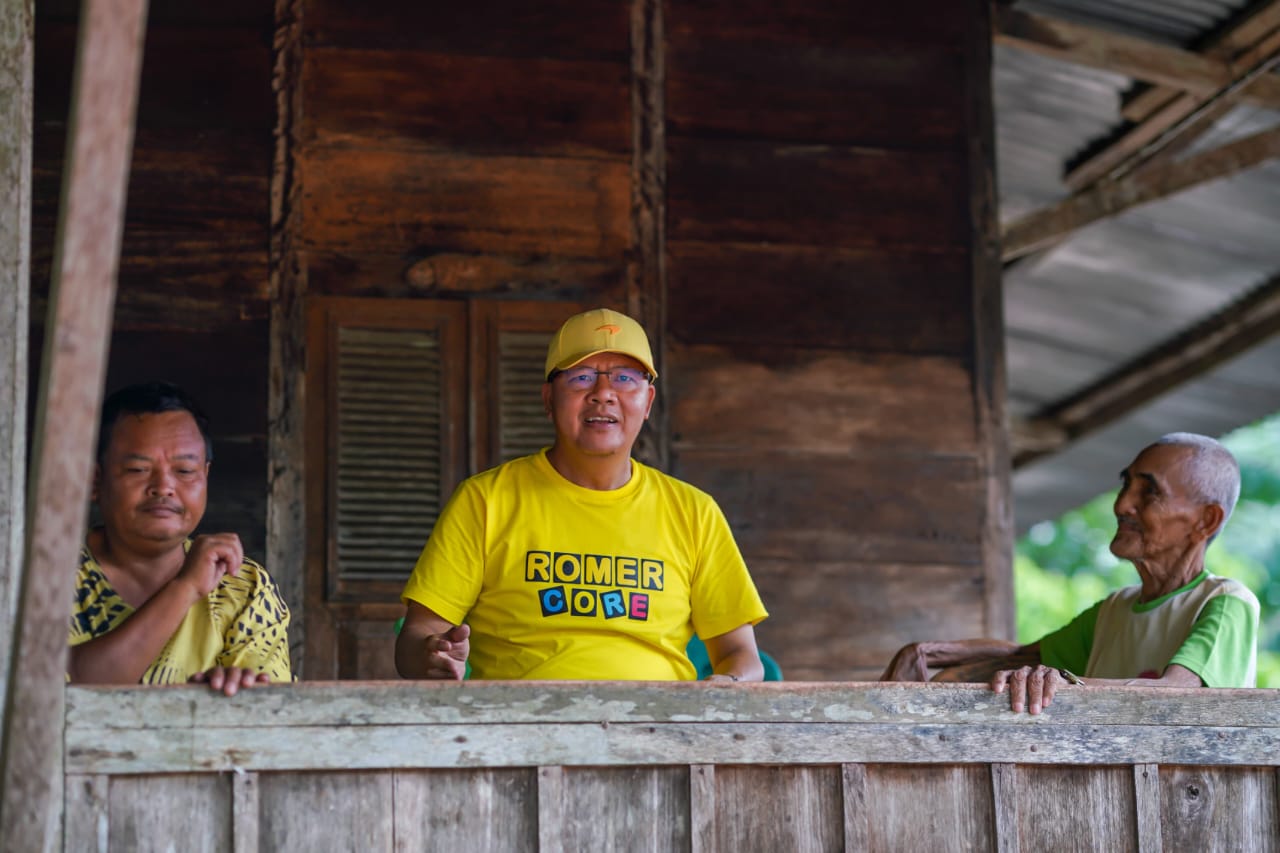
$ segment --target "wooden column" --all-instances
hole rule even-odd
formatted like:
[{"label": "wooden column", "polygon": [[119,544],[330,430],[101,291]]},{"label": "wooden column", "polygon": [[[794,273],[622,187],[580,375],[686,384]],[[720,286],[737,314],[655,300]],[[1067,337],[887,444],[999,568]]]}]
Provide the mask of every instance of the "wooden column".
[{"label": "wooden column", "polygon": [[67,635],[74,562],[83,537],[93,458],[93,450],[112,315],[146,14],[146,0],[85,0],[81,16],[61,211],[55,250],[36,429],[30,532],[18,600],[3,742],[3,800],[0,809],[0,850],[52,850],[58,837],[62,805],[62,726]]},{"label": "wooden column", "polygon": [[298,86],[301,64],[301,0],[276,0],[273,85],[277,100],[276,146],[271,186],[270,300],[271,304],[268,403],[268,491],[266,545],[266,564],[280,585],[283,597],[291,609],[290,650],[293,672],[297,675],[335,677],[335,673],[307,672],[304,660],[306,519],[304,410],[306,320],[305,315],[305,277],[298,251],[294,248],[295,214],[301,189],[295,170],[296,131],[300,100]]},{"label": "wooden column", "polygon": [[0,88],[0,712],[4,709],[17,583],[24,541],[29,276],[33,77],[34,0],[0,0],[0,79],[13,82]]},{"label": "wooden column", "polygon": [[973,4],[965,65],[967,72],[966,87],[970,205],[972,289],[974,333],[973,385],[976,434],[985,487],[985,501],[981,539],[986,609],[985,622],[990,635],[1012,639],[1016,634],[1012,580],[1013,517],[1011,500],[1009,436],[1006,409],[1006,381],[1000,235],[996,194],[991,42],[988,36],[990,4],[979,0]]}]

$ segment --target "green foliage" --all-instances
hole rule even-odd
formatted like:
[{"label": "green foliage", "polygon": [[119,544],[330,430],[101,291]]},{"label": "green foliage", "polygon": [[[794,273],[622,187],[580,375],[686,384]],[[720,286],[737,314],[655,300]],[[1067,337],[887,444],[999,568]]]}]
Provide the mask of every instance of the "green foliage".
[{"label": "green foliage", "polygon": [[[1030,642],[1059,627],[1112,590],[1138,581],[1133,565],[1116,559],[1108,549],[1115,531],[1114,490],[1064,514],[1060,519],[1038,523],[1016,544],[1014,569],[1019,642]],[[1206,566],[1213,573],[1238,579],[1256,593],[1262,608],[1259,634],[1258,687],[1280,687],[1280,413],[1251,426],[1243,428],[1222,439],[1241,464],[1242,496],[1227,527],[1206,553]]]}]

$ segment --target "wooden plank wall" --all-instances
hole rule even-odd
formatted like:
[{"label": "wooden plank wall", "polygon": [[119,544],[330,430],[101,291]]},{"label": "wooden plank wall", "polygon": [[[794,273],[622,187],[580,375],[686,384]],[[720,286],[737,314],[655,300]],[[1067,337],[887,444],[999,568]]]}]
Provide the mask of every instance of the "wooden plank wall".
[{"label": "wooden plank wall", "polygon": [[1007,633],[1007,603],[990,599],[991,582],[1008,572],[1008,540],[993,544],[987,526],[989,492],[1008,485],[990,478],[985,443],[1004,439],[983,430],[975,373],[985,359],[997,359],[975,313],[977,230],[970,197],[981,190],[984,166],[970,152],[971,137],[990,138],[970,100],[989,101],[983,52],[970,49],[982,35],[983,3],[790,3],[784,16],[775,2],[715,2],[667,6],[668,261],[673,454],[675,471],[720,497],[773,615],[759,630],[762,647],[779,656],[788,679],[874,678],[897,646],[914,638]]},{"label": "wooden plank wall", "polygon": [[[183,385],[209,410],[216,445],[209,508],[202,529],[237,531],[251,555],[261,556],[265,548],[266,407],[268,208],[274,102],[270,89],[273,7],[262,0],[233,0],[211,4],[155,0],[150,5],[106,391],[147,379],[165,379]],[[38,375],[63,159],[79,4],[71,0],[36,3],[34,190],[32,237],[32,378]]]}]

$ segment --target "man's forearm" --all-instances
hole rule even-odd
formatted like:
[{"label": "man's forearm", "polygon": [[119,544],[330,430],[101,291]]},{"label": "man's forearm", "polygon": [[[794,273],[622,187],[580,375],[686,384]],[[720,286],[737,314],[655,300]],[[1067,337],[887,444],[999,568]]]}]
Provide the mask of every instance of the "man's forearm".
[{"label": "man's forearm", "polygon": [[166,585],[118,627],[104,635],[71,647],[68,662],[68,674],[72,683],[107,684],[137,684],[181,624],[190,608],[199,598],[198,592],[187,582],[175,578]]}]

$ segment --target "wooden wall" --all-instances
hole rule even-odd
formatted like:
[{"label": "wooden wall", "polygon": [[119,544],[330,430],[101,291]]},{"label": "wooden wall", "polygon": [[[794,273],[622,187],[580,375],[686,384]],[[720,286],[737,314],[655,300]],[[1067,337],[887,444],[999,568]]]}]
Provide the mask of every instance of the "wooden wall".
[{"label": "wooden wall", "polygon": [[[273,5],[262,0],[231,0],[210,4],[157,0],[150,4],[106,392],[137,381],[162,378],[182,385],[200,401],[211,417],[215,451],[209,507],[202,530],[235,530],[253,556],[265,551],[269,208],[274,102],[271,92]],[[73,0],[37,3],[35,71],[31,363],[33,378],[38,376],[60,190],[79,7]]]},{"label": "wooden wall", "polygon": [[[871,2],[661,2],[657,0],[484,0],[449,8],[399,0],[357,5],[331,0],[234,1],[202,7],[160,0],[151,12],[111,370],[113,384],[163,370],[207,400],[221,432],[210,513],[270,559],[304,626],[315,623],[299,556],[308,551],[303,454],[304,307],[313,296],[568,300],[625,307],[648,324],[662,352],[661,407],[645,453],[720,499],[773,615],[759,635],[791,680],[873,677],[899,643],[926,635],[1007,635],[1011,632],[998,276],[993,274],[989,49],[986,0],[929,0],[906,8]],[[42,3],[37,38],[36,290],[46,281],[74,12]]]}]

